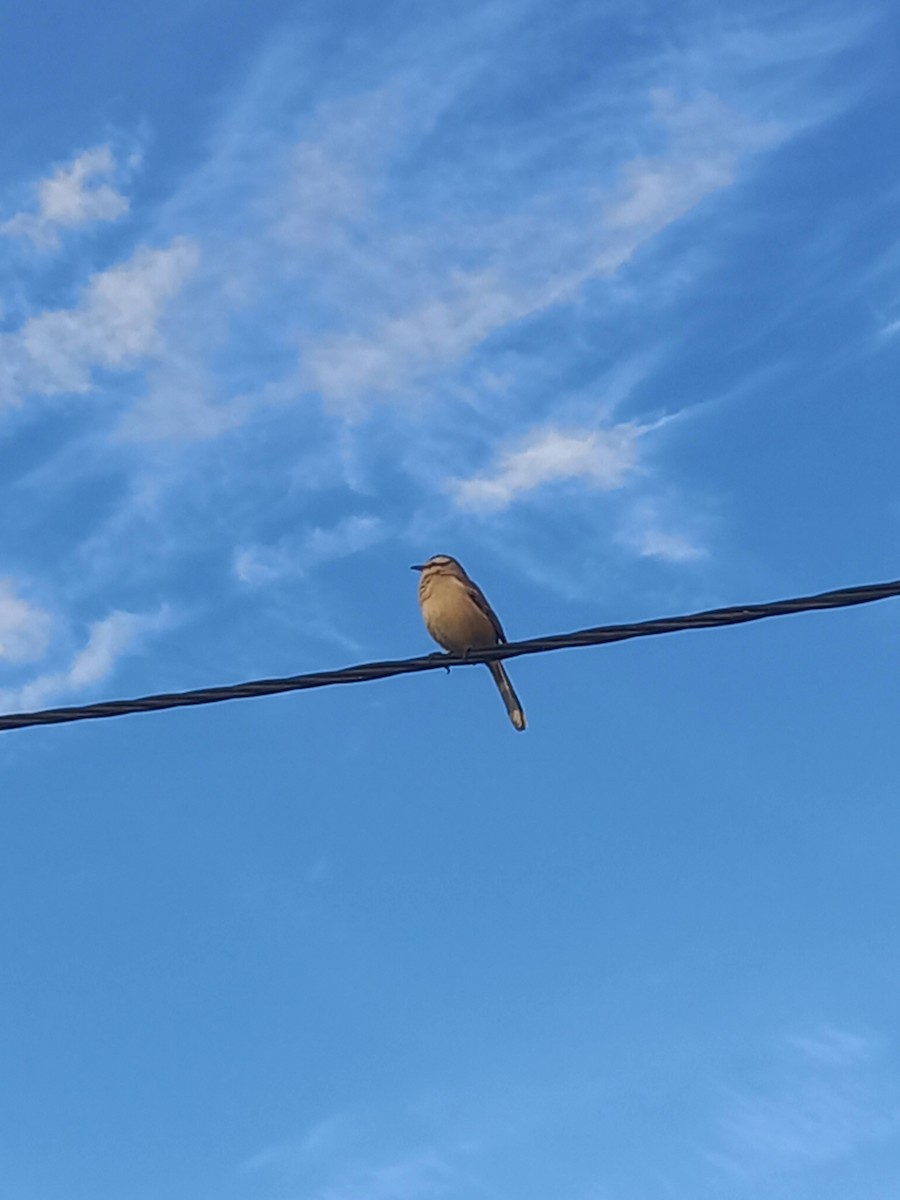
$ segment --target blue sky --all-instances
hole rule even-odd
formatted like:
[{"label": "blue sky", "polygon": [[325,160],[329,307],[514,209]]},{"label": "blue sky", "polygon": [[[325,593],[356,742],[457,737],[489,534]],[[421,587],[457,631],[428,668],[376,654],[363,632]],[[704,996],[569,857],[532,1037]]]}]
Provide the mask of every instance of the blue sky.
[{"label": "blue sky", "polygon": [[[900,337],[897,15],[885,4],[733,3],[228,4],[162,2],[121,7],[45,4],[9,14],[0,46],[0,455],[0,707],[5,711],[221,683],[429,652],[408,565],[438,551],[455,554],[482,585],[513,638],[897,577],[900,540],[897,385]],[[483,668],[215,707],[1,735],[0,1185],[17,1200],[884,1200],[900,1173],[900,974],[896,943],[898,609],[890,605],[516,661],[510,668],[530,723],[515,735]]]}]

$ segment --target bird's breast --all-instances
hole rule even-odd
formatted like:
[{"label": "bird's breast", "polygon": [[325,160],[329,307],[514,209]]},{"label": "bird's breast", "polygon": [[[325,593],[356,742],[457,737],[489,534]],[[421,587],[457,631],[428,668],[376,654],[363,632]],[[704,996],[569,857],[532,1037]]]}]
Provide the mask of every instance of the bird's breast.
[{"label": "bird's breast", "polygon": [[490,620],[472,599],[463,585],[452,578],[439,578],[424,580],[420,592],[420,601],[424,622],[431,637],[446,650],[456,653],[462,653],[468,650],[486,648],[497,643],[496,633]]}]

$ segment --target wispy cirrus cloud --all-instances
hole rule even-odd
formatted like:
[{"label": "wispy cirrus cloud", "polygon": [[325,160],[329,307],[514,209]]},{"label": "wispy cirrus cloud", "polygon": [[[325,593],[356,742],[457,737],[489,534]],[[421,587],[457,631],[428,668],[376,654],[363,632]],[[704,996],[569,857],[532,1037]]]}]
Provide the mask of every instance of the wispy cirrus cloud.
[{"label": "wispy cirrus cloud", "polygon": [[596,430],[578,430],[544,429],[533,432],[517,446],[501,451],[494,468],[483,474],[451,481],[448,486],[456,505],[465,511],[486,512],[502,510],[524,495],[544,486],[569,480],[582,480],[601,491],[609,491],[623,487],[639,465],[638,440],[647,429],[630,422],[604,429]]},{"label": "wispy cirrus cloud", "polygon": [[501,448],[493,467],[479,474],[450,481],[447,487],[459,511],[477,514],[500,513],[538,492],[552,506],[558,486],[575,483],[601,493],[627,493],[620,504],[615,541],[635,555],[672,564],[693,562],[709,556],[700,531],[706,522],[690,512],[670,487],[665,495],[642,494],[653,485],[652,473],[642,458],[642,440],[669,422],[671,417],[644,425],[629,421],[590,430],[549,428],[534,430],[517,444]]},{"label": "wispy cirrus cloud", "polygon": [[874,1142],[900,1141],[900,1091],[895,1084],[883,1039],[832,1028],[787,1040],[787,1052],[769,1084],[732,1092],[720,1125],[721,1144],[707,1156],[728,1173],[749,1177],[796,1172],[850,1157]]},{"label": "wispy cirrus cloud", "polygon": [[844,1030],[831,1026],[826,1026],[819,1030],[802,1035],[795,1035],[787,1040],[810,1062],[837,1067],[851,1067],[876,1059],[884,1053],[885,1044],[883,1039],[872,1035]]},{"label": "wispy cirrus cloud", "polygon": [[651,524],[630,530],[623,542],[637,553],[640,557],[657,559],[668,562],[679,563],[694,561],[706,557],[708,551],[684,534],[667,529],[663,529]]},{"label": "wispy cirrus cloud", "polygon": [[603,223],[611,246],[609,261],[616,266],[633,252],[631,237],[643,238],[652,236],[691,210],[707,196],[734,183],[737,171],[749,155],[766,149],[783,140],[790,133],[787,127],[774,122],[753,122],[730,108],[719,98],[707,93],[685,102],[668,89],[658,89],[651,93],[655,117],[671,143],[664,154],[639,155],[622,165],[617,193],[603,207]]},{"label": "wispy cirrus cloud", "polygon": [[[648,241],[696,207],[705,197],[733,183],[737,172],[750,156],[783,140],[788,131],[773,122],[755,122],[709,94],[683,101],[663,89],[650,95],[650,111],[644,118],[651,143],[661,135],[670,143],[661,155],[624,158],[615,169],[620,181],[609,185],[587,176],[575,188],[568,178],[565,197],[555,193],[552,181],[542,189],[533,183],[506,221],[473,222],[448,234],[437,225],[426,240],[443,251],[428,272],[424,235],[388,238],[387,251],[396,271],[408,276],[407,303],[398,313],[373,321],[371,303],[343,315],[358,328],[312,340],[304,348],[300,375],[329,402],[353,406],[369,395],[400,391],[429,373],[460,361],[500,330],[562,304],[571,303],[590,280],[613,275]],[[397,308],[396,280],[391,279],[387,307]],[[483,261],[470,267],[474,251]]]},{"label": "wispy cirrus cloud", "polygon": [[[568,130],[574,155],[597,156],[594,170],[573,171],[572,163],[547,164],[549,146],[537,130],[530,151],[477,164],[451,159],[430,166],[446,183],[440,198],[432,196],[424,178],[397,168],[422,152],[437,121],[448,122],[479,78],[467,72],[438,89],[409,71],[370,89],[322,104],[305,120],[291,122],[279,111],[275,124],[295,126],[295,138],[249,140],[249,131],[274,118],[253,111],[259,105],[287,106],[287,97],[256,79],[220,129],[215,153],[169,207],[168,224],[176,215],[190,236],[225,238],[211,254],[200,292],[208,321],[231,321],[235,313],[254,314],[270,350],[296,342],[299,352],[293,369],[255,389],[262,405],[273,390],[324,400],[338,417],[371,413],[373,401],[399,400],[465,367],[494,336],[576,299],[589,281],[612,277],[643,246],[713,193],[730,186],[751,158],[789,136],[788,126],[753,118],[715,95],[657,88],[633,99],[636,142],[660,148],[656,154],[613,153],[593,124],[581,119]],[[140,404],[140,420],[128,423],[131,437],[208,437],[218,423],[196,419],[193,405]],[[182,345],[176,352],[191,378],[202,377],[218,413],[230,409],[222,431],[250,417],[253,395],[241,393],[237,419],[226,380],[209,372],[209,347],[199,364]],[[497,211],[495,198],[479,212],[478,196],[508,191],[509,209]],[[224,227],[216,227],[223,205],[229,213]]]},{"label": "wispy cirrus cloud", "polygon": [[107,679],[123,656],[134,651],[145,637],[164,628],[169,620],[169,611],[163,608],[153,612],[140,613],[117,611],[91,625],[86,642],[73,656],[64,668],[44,673],[13,688],[0,689],[0,709],[7,712],[36,709],[64,698],[76,695]]},{"label": "wispy cirrus cloud", "polygon": [[160,354],[163,348],[160,323],[166,304],[181,288],[198,263],[197,244],[187,239],[176,239],[160,250],[141,246],[129,260],[90,277],[77,304],[73,308],[44,311],[28,318],[18,329],[0,336],[0,402],[13,403],[28,395],[50,395],[90,391],[95,370],[125,371],[137,367],[145,358]]},{"label": "wispy cirrus cloud", "polygon": [[[321,104],[305,119],[292,118],[290,90],[261,69],[219,128],[213,153],[165,209],[166,236],[212,245],[196,296],[207,324],[226,326],[239,317],[248,355],[282,361],[292,340],[300,351],[294,369],[235,392],[231,379],[221,373],[219,343],[186,335],[174,343],[124,427],[131,439],[214,437],[242,423],[274,393],[322,399],[340,414],[368,412],[374,399],[396,398],[464,366],[494,335],[575,299],[590,280],[610,278],[642,247],[709,196],[732,185],[751,159],[790,135],[790,123],[756,118],[709,90],[686,89],[677,62],[660,65],[660,78],[678,82],[629,97],[631,130],[618,152],[597,123],[581,118],[567,129],[574,159],[554,163],[538,129],[528,150],[480,161],[476,172],[457,154],[430,166],[447,184],[436,205],[424,178],[396,167],[422,151],[437,121],[452,122],[454,109],[484,82],[478,71],[463,71],[440,87],[412,72],[388,74],[378,85]],[[472,201],[500,190],[510,193],[507,208]],[[273,123],[280,135],[259,139],[253,131]],[[546,136],[556,137],[552,112]],[[715,83],[708,69],[694,73]]]},{"label": "wispy cirrus cloud", "polygon": [[9,663],[30,662],[41,658],[45,652],[49,643],[52,620],[48,612],[23,597],[15,581],[8,579],[0,579],[0,660]]},{"label": "wispy cirrus cloud", "polygon": [[[129,201],[111,182],[123,173],[109,144],[102,144],[83,151],[36,184],[37,210],[19,212],[0,224],[0,233],[10,237],[24,237],[43,249],[58,246],[60,229],[72,229],[100,222],[115,222],[129,212]],[[136,164],[137,160],[133,155],[127,167],[130,171]]]},{"label": "wispy cirrus cloud", "polygon": [[[567,79],[536,111],[521,108],[518,79],[495,70],[513,46],[522,63],[543,61],[543,47],[528,12],[473,5],[438,29],[413,23],[388,47],[344,47],[323,77],[302,70],[305,41],[292,26],[280,31],[226,102],[194,167],[153,212],[142,212],[132,254],[85,279],[74,303],[60,300],[0,334],[0,405],[30,396],[104,393],[89,433],[77,436],[40,478],[47,494],[115,472],[118,501],[72,537],[78,543],[64,567],[82,586],[108,584],[134,568],[135,531],[165,547],[157,568],[180,586],[201,558],[245,585],[268,586],[414,528],[423,541],[451,518],[467,531],[513,517],[517,504],[546,525],[581,501],[597,549],[595,495],[609,497],[607,540],[662,564],[697,561],[707,546],[685,503],[646,502],[644,427],[668,406],[657,387],[679,332],[672,301],[695,290],[692,255],[713,254],[718,198],[736,190],[797,128],[795,71],[788,88],[771,73],[785,50],[774,33],[752,45],[727,23],[686,22],[680,39]],[[101,147],[52,172],[57,199],[39,199],[33,217],[56,223],[113,215],[121,205],[111,158]],[[569,44],[607,45],[578,5],[564,19]],[[853,38],[789,42],[793,61],[813,63]],[[642,359],[644,377],[613,395],[605,385],[617,362]],[[670,496],[661,454],[652,465],[652,496]],[[460,43],[457,66],[444,72],[448,36]]]},{"label": "wispy cirrus cloud", "polygon": [[483,1194],[483,1187],[462,1164],[459,1153],[447,1153],[430,1146],[423,1146],[396,1154],[374,1152],[368,1144],[371,1134],[347,1114],[338,1114],[319,1121],[295,1139],[267,1147],[242,1163],[240,1169],[291,1189],[292,1193],[307,1200],[440,1200],[444,1197],[475,1197]]},{"label": "wispy cirrus cloud", "polygon": [[702,538],[701,524],[696,515],[685,516],[682,511],[684,505],[668,496],[663,498],[640,497],[627,507],[621,518],[616,540],[641,558],[649,558],[671,563],[687,563],[707,558],[709,551]]},{"label": "wispy cirrus cloud", "polygon": [[287,537],[272,545],[255,545],[239,547],[235,552],[232,566],[235,577],[242,583],[252,585],[268,584],[283,578],[302,574],[321,563],[348,556],[375,544],[387,537],[389,532],[382,519],[369,515],[352,515],[342,519],[330,527],[315,527],[300,537]]},{"label": "wispy cirrus cloud", "polygon": [[317,1121],[295,1138],[267,1146],[246,1159],[240,1166],[241,1171],[256,1171],[270,1169],[283,1170],[295,1167],[300,1168],[304,1162],[330,1153],[341,1146],[350,1126],[347,1114],[336,1113]]}]

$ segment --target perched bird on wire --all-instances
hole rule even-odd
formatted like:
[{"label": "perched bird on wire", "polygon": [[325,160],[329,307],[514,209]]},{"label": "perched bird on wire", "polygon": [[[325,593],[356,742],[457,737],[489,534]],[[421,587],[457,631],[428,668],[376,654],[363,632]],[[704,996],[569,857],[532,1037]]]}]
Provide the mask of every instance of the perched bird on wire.
[{"label": "perched bird on wire", "polygon": [[[430,636],[447,651],[460,654],[491,647],[507,641],[501,623],[479,587],[467,574],[459,562],[449,555],[435,555],[422,564],[415,565],[411,568],[420,572],[418,599],[424,623]],[[527,725],[523,709],[502,663],[498,661],[487,664],[503,700],[512,723],[517,730],[523,731]]]}]

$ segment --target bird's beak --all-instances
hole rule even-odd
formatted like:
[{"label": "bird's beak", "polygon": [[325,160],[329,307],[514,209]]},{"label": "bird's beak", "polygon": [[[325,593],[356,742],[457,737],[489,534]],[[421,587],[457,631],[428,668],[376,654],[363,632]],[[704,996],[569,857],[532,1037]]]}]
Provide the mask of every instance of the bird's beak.
[{"label": "bird's beak", "polygon": [[420,571],[424,569],[425,564],[416,564],[409,568],[413,570]]}]

